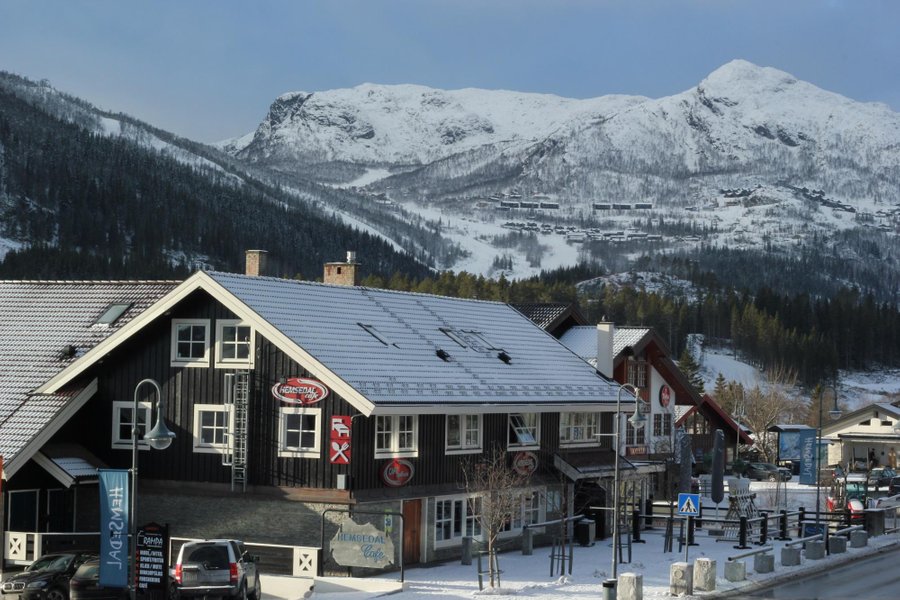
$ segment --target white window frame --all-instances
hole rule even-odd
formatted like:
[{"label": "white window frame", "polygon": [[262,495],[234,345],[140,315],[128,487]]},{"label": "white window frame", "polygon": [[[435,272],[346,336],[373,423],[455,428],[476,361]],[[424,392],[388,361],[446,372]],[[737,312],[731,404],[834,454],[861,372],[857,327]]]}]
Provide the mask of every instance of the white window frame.
[{"label": "white window frame", "polygon": [[653,413],[653,437],[664,437],[668,438],[671,437],[673,428],[673,418],[671,413],[666,412],[662,413]]},{"label": "white window frame", "polygon": [[[321,408],[284,406],[279,408],[278,435],[278,457],[319,458],[321,454],[322,420]],[[306,415],[308,414],[315,415],[316,420],[315,427],[315,442],[313,448],[285,448],[285,429],[287,421],[285,415]]]},{"label": "white window frame", "polygon": [[[565,412],[560,414],[560,420],[559,441],[560,447],[570,447],[599,446],[601,441],[599,437],[601,425],[600,412]],[[579,419],[586,420],[585,422],[578,422]]]},{"label": "white window frame", "polygon": [[[434,533],[434,545],[435,549],[461,545],[463,537],[473,537],[478,540],[483,540],[483,532],[472,508],[472,500],[479,502],[482,510],[484,499],[479,495],[454,495],[454,496],[435,497],[435,507],[431,525],[433,525]],[[450,515],[443,518],[440,522],[449,524],[451,536],[446,539],[438,539],[439,534],[444,531],[443,527],[438,527],[438,504],[447,502],[451,509]],[[479,532],[473,535],[475,528]],[[456,511],[460,511],[458,517]]]},{"label": "white window frame", "polygon": [[[216,320],[215,365],[218,368],[247,367],[254,368],[255,346],[255,330],[249,323],[239,320],[223,320]],[[249,329],[249,340],[246,344],[248,347],[248,355],[246,359],[242,358],[225,358],[223,355],[226,342],[235,346],[244,345],[244,342],[224,340],[224,327],[245,327]]]},{"label": "white window frame", "polygon": [[[210,321],[203,319],[173,319],[171,327],[171,366],[176,367],[208,367],[210,354]],[[204,348],[204,355],[200,358],[182,358],[178,356],[178,327],[185,326],[201,326],[205,327]]]},{"label": "white window frame", "polygon": [[[520,503],[518,513],[512,516],[512,518],[501,531],[500,537],[510,537],[521,534],[525,525],[532,525],[545,521],[546,509],[545,490],[541,488],[523,489],[519,498]],[[538,532],[544,532],[544,527],[531,528]]]},{"label": "white window frame", "polygon": [[[507,430],[508,437],[507,444],[508,449],[524,450],[536,449],[540,449],[540,443],[541,413],[509,413],[507,419],[508,423]],[[514,431],[518,434],[519,430],[526,430],[527,434],[534,439],[532,442],[520,442],[513,439],[512,431]],[[533,428],[527,424],[527,418],[534,418],[535,423]],[[517,420],[521,420],[522,424],[513,424]]]},{"label": "white window frame", "polygon": [[[375,429],[374,442],[374,454],[375,458],[387,458],[418,457],[418,415],[380,415],[375,417],[374,423]],[[400,424],[402,418],[412,418],[412,447],[401,447],[400,442]],[[389,440],[390,440],[389,448],[378,448],[379,434],[379,422],[390,422]]]},{"label": "white window frame", "polygon": [[[132,411],[134,407],[134,401],[113,401],[112,427],[111,438],[111,447],[119,449],[132,449],[133,446],[131,433],[127,438],[123,438],[119,435],[122,423],[122,411],[126,409]],[[145,424],[143,432],[139,433],[138,446],[139,450],[148,450],[150,446],[147,442],[143,441],[143,436],[147,431],[151,420],[152,406],[151,402],[142,401],[138,403],[138,411],[143,411]]]},{"label": "white window frame", "polygon": [[[483,450],[483,415],[479,414],[449,414],[445,416],[445,455],[451,455],[481,453]],[[450,445],[450,421],[453,416],[459,420],[459,444]],[[477,421],[477,428],[476,432],[477,442],[473,443],[467,441],[467,434],[473,430],[468,425],[466,421],[474,417]]]},{"label": "white window frame", "polygon": [[[195,404],[193,414],[193,453],[209,453],[222,454],[227,453],[230,447],[229,435],[233,431],[234,415],[230,405],[220,404]],[[207,443],[202,441],[202,426],[201,413],[205,412],[225,413],[224,440],[222,443]]]}]

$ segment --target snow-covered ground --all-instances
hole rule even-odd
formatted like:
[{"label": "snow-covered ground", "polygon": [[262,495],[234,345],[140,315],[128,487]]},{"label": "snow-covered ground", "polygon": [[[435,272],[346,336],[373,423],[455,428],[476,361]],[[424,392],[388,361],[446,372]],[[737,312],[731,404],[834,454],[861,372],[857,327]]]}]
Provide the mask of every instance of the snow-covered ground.
[{"label": "snow-covered ground", "polygon": [[[575,546],[571,574],[550,573],[550,547],[536,548],[532,556],[523,556],[518,550],[500,554],[501,589],[478,591],[476,562],[467,567],[456,561],[436,566],[408,569],[405,574],[406,590],[390,595],[397,600],[442,600],[463,599],[484,595],[548,600],[595,599],[602,595],[602,583],[611,573],[612,548],[609,539],[597,541],[592,547]],[[866,548],[848,550],[848,554],[832,555],[820,561],[804,560],[799,567],[784,567],[780,565],[780,551],[787,541],[771,540],[777,569],[772,574],[753,573],[753,559],[747,560],[747,581],[740,583],[729,583],[724,578],[723,571],[726,558],[743,551],[734,549],[734,542],[718,542],[702,528],[695,537],[699,545],[688,548],[688,561],[693,562],[697,557],[715,559],[717,569],[717,591],[731,590],[783,578],[792,578],[806,571],[825,569],[893,545],[900,545],[900,535],[894,534],[872,538]],[[669,572],[671,563],[685,561],[685,552],[674,543],[674,552],[663,552],[663,530],[655,529],[642,532],[645,543],[632,545],[630,563],[618,565],[619,574],[633,572],[643,575],[643,595],[645,599],[669,598]],[[751,486],[763,507],[776,508],[786,505],[792,509],[800,506],[815,507],[815,489],[792,481],[781,485],[776,496],[774,484],[753,482]],[[263,583],[266,597],[294,600],[304,596],[321,599],[337,598],[354,600],[375,597],[375,593],[330,594],[307,592],[308,581],[288,578],[271,578]],[[704,498],[704,515],[710,515],[709,500]],[[381,579],[398,579],[398,575],[393,573]],[[722,503],[722,517],[728,501]],[[709,594],[697,592],[696,597]]]}]

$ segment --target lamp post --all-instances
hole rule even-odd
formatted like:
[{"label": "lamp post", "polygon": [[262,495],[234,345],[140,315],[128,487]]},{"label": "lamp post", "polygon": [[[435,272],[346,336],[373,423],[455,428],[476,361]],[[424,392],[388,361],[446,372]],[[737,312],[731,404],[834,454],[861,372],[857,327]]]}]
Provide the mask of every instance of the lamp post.
[{"label": "lamp post", "polygon": [[841,417],[841,411],[838,406],[837,392],[835,388],[829,385],[820,385],[818,394],[819,404],[816,453],[816,522],[816,533],[819,533],[820,523],[820,498],[821,476],[821,447],[823,416],[823,397],[825,389],[831,389],[834,401],[834,407],[829,411],[829,415],[833,421]]},{"label": "lamp post", "polygon": [[169,447],[176,434],[168,429],[164,420],[165,405],[160,386],[154,379],[147,378],[139,381],[134,390],[132,421],[132,456],[130,510],[129,515],[130,520],[129,529],[131,536],[129,582],[130,600],[135,600],[136,596],[137,576],[137,557],[136,550],[137,536],[136,503],[137,485],[138,445],[139,421],[138,417],[139,403],[139,391],[143,384],[149,384],[155,389],[157,401],[157,420],[153,428],[145,434],[143,438],[153,449],[164,450]]},{"label": "lamp post", "polygon": [[[739,454],[740,434],[742,430],[741,420],[746,416],[745,409],[745,400],[743,386],[741,386],[741,404],[735,408],[734,421],[735,419],[736,428],[735,432],[736,434],[735,451],[732,463],[732,471],[734,472],[736,466],[739,460]],[[736,475],[740,477],[740,473]]]},{"label": "lamp post", "polygon": [[646,416],[640,411],[639,389],[633,385],[626,383],[618,387],[616,410],[614,418],[614,475],[613,498],[613,531],[611,573],[611,578],[604,586],[605,593],[609,590],[615,590],[617,579],[619,528],[619,467],[620,445],[620,419],[622,390],[629,388],[634,393],[635,411],[628,420],[636,430],[643,427],[647,420]]}]

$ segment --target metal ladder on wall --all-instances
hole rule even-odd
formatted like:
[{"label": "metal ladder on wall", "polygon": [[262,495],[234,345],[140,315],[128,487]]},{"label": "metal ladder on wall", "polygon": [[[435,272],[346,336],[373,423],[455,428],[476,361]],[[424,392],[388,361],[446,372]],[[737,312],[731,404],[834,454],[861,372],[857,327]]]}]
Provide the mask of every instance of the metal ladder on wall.
[{"label": "metal ladder on wall", "polygon": [[231,491],[235,490],[237,486],[241,486],[241,491],[246,491],[248,433],[248,411],[250,388],[250,376],[249,371],[236,371],[238,372],[225,374],[225,403],[231,406],[233,418],[233,429],[227,435],[228,442],[226,451],[221,464],[231,467]]}]

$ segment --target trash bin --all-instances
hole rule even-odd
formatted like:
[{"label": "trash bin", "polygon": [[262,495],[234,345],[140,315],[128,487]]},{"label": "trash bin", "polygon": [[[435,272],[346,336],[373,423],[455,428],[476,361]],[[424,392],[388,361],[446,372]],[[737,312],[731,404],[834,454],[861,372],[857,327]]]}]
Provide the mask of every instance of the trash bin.
[{"label": "trash bin", "polygon": [[596,524],[593,519],[583,518],[575,523],[575,540],[582,546],[590,546],[594,544],[596,533]]}]

